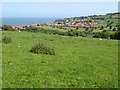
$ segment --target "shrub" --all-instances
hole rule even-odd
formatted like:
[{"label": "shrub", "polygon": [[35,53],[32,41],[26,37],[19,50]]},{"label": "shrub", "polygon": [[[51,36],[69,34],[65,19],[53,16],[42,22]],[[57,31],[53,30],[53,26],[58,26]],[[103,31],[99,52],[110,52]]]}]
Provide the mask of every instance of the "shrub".
[{"label": "shrub", "polygon": [[116,28],[113,28],[113,31],[116,31]]},{"label": "shrub", "polygon": [[103,30],[104,29],[103,25],[101,28],[100,26],[100,30]]},{"label": "shrub", "polygon": [[83,32],[81,32],[81,36],[84,37],[88,36]]},{"label": "shrub", "polygon": [[106,32],[102,32],[101,35],[102,38],[110,38],[110,34],[111,36],[110,31],[104,31]]},{"label": "shrub", "polygon": [[4,36],[2,39],[2,42],[5,43],[10,43],[12,39],[11,38],[11,37]]},{"label": "shrub", "polygon": [[77,30],[80,28],[77,26],[76,29]]},{"label": "shrub", "polygon": [[7,25],[3,25],[2,28],[4,31],[14,31],[14,30],[11,26]]},{"label": "shrub", "polygon": [[116,31],[114,35],[114,38],[120,40],[120,31]]},{"label": "shrub", "polygon": [[115,38],[115,34],[111,34],[110,37],[110,39],[114,39]]},{"label": "shrub", "polygon": [[112,26],[109,26],[109,29],[112,29]]},{"label": "shrub", "polygon": [[42,54],[54,55],[55,54],[55,50],[54,47],[50,46],[44,44],[39,41],[35,43],[31,49],[30,52],[33,52],[39,54],[41,53]]}]

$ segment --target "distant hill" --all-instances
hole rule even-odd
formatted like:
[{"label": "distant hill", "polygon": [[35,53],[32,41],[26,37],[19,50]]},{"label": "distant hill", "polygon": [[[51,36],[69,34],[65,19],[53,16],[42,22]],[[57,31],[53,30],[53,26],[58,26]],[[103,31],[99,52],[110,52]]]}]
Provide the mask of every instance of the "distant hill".
[{"label": "distant hill", "polygon": [[[70,20],[75,19],[84,19],[89,17],[96,18],[94,17],[98,18],[96,17],[100,18],[111,19],[111,18],[116,19],[117,19],[119,14],[120,14],[120,12],[117,12],[113,13],[108,13],[105,15],[93,15],[87,16],[75,17],[67,18],[55,20],[58,21],[64,21],[66,19]],[[110,16],[111,16],[111,17],[110,18]]]}]

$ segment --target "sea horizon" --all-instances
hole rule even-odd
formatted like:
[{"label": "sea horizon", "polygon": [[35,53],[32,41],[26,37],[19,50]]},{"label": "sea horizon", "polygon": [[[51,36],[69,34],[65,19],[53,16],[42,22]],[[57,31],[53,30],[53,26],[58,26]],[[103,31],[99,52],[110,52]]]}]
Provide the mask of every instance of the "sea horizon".
[{"label": "sea horizon", "polygon": [[12,26],[22,25],[26,25],[37,24],[41,24],[46,23],[53,22],[58,19],[62,19],[61,18],[55,17],[2,17],[1,21],[2,19],[0,26],[4,25],[4,24]]}]

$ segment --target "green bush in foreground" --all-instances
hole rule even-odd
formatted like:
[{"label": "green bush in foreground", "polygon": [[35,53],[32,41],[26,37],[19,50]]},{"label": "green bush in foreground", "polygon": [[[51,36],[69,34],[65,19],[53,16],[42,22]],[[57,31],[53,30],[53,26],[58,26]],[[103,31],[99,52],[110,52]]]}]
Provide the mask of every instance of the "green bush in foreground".
[{"label": "green bush in foreground", "polygon": [[41,53],[42,54],[54,55],[55,54],[55,50],[54,47],[46,45],[40,42],[36,42],[31,49],[30,52],[33,52],[39,54]]},{"label": "green bush in foreground", "polygon": [[4,36],[2,39],[2,42],[5,43],[10,43],[12,39],[11,38],[11,37]]}]

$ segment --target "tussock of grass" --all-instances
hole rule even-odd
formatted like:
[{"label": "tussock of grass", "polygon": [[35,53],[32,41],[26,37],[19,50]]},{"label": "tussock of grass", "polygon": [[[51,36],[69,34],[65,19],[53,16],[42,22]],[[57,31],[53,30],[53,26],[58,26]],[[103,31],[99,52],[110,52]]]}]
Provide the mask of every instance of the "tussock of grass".
[{"label": "tussock of grass", "polygon": [[54,55],[55,53],[55,48],[51,46],[49,46],[39,41],[37,41],[33,46],[30,51],[31,52],[33,52],[39,54],[41,53],[42,54]]},{"label": "tussock of grass", "polygon": [[5,36],[2,38],[2,42],[5,43],[10,43],[12,39],[11,37]]}]

